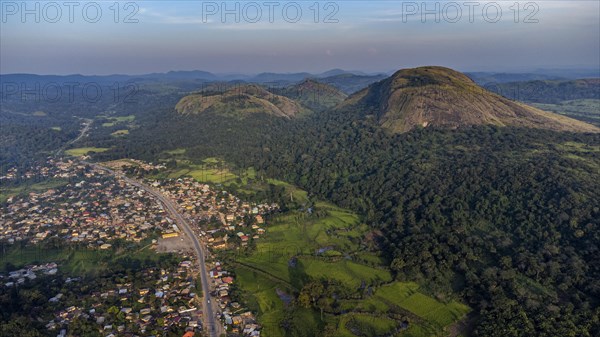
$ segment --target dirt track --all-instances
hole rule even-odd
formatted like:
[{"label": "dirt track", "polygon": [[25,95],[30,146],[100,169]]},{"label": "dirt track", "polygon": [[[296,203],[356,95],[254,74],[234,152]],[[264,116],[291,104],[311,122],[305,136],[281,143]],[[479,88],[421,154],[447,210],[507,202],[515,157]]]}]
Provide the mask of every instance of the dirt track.
[{"label": "dirt track", "polygon": [[179,237],[165,239],[159,238],[157,244],[157,252],[164,253],[169,252],[173,252],[175,253],[183,251],[188,252],[193,252],[193,245],[189,237],[184,235],[180,235]]}]

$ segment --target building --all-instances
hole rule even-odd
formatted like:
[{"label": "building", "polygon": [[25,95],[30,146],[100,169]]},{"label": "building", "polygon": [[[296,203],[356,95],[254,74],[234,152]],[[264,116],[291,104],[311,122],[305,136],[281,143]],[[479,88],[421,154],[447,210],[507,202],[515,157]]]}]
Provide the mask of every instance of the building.
[{"label": "building", "polygon": [[179,235],[179,233],[175,232],[172,232],[168,233],[163,233],[162,236],[163,239],[178,237]]}]

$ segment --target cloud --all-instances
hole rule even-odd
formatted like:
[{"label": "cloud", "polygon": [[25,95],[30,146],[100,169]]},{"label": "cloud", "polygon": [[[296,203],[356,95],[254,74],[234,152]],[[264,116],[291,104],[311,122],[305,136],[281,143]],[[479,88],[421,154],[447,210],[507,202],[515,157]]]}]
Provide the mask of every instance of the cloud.
[{"label": "cloud", "polygon": [[210,18],[206,18],[204,22],[202,17],[200,14],[196,15],[181,15],[170,13],[162,12],[144,7],[145,8],[140,8],[139,12],[142,17],[140,21],[144,23],[151,23],[183,25],[190,24],[204,24],[214,22],[214,20]]}]

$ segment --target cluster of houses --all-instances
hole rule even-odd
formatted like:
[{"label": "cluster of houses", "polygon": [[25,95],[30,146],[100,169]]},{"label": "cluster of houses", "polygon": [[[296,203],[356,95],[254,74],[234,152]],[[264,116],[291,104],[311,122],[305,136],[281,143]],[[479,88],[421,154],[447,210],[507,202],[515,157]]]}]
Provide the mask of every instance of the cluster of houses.
[{"label": "cluster of houses", "polygon": [[18,168],[14,167],[7,170],[5,174],[0,176],[0,183],[9,183],[12,181],[20,179],[45,178],[53,177],[54,178],[67,178],[69,175],[70,167],[76,164],[72,161],[62,162],[58,162],[50,158],[44,163],[36,163],[31,165],[26,169],[19,170]]},{"label": "cluster of houses", "polygon": [[146,171],[159,170],[167,168],[164,164],[158,164],[148,163],[140,160],[134,159],[127,159],[123,159],[104,162],[103,165],[112,169],[119,170],[128,167],[135,167],[140,168]]},{"label": "cluster of houses", "polygon": [[35,244],[52,237],[57,237],[72,243],[83,243],[91,247],[102,249],[110,248],[110,241],[117,239],[139,242],[148,237],[149,234],[158,231],[172,231],[174,224],[161,205],[139,188],[108,176],[102,171],[97,171],[87,166],[66,162],[51,162],[47,163],[54,166],[41,171],[52,177],[59,177],[74,181],[63,186],[38,192],[31,192],[24,196],[12,196],[0,209],[0,242],[13,243],[20,241],[25,241]]},{"label": "cluster of houses", "polygon": [[58,265],[53,262],[39,265],[34,265],[14,271],[9,272],[7,275],[0,274],[0,284],[2,284],[6,287],[10,287],[17,286],[24,284],[28,280],[34,280],[40,275],[55,275],[58,271]]},{"label": "cluster of houses", "polygon": [[[198,227],[199,236],[203,237],[207,246],[213,249],[225,249],[248,245],[250,240],[257,239],[266,232],[265,227],[265,215],[279,210],[279,206],[275,203],[269,204],[258,204],[243,201],[237,197],[225,191],[216,190],[205,184],[200,183],[190,178],[181,178],[181,179],[151,182],[153,186],[159,189],[178,204],[183,212],[195,223],[204,226],[205,228]],[[211,223],[217,223],[216,228],[208,229]]]},{"label": "cluster of houses", "polygon": [[[137,334],[148,335],[155,331],[161,332],[176,327],[181,330],[200,331],[202,327],[202,312],[200,308],[200,302],[197,297],[192,262],[188,260],[168,270],[144,269],[139,277],[142,281],[143,287],[134,285],[134,281],[120,284],[115,284],[113,288],[98,290],[80,299],[79,303],[86,303],[86,305],[70,303],[55,313],[55,318],[48,322],[46,326],[50,331],[68,329],[69,324],[76,319],[85,319],[96,324],[99,331],[105,336],[127,335],[132,333]],[[62,294],[56,294],[49,300],[60,304],[63,298]],[[136,283],[140,282],[139,278]]]},{"label": "cluster of houses", "polygon": [[[217,190],[206,184],[200,183],[190,178],[181,178],[170,180],[148,182],[155,188],[160,189],[162,193],[177,203],[182,213],[196,225],[194,230],[207,247],[214,252],[219,250],[240,248],[247,245],[252,240],[259,239],[261,235],[265,234],[265,216],[279,210],[279,206],[275,204],[261,204],[246,202],[225,191]],[[211,295],[220,309],[218,316],[226,328],[228,334],[239,336],[260,336],[261,328],[252,312],[244,309],[243,305],[238,302],[231,300],[230,288],[235,281],[234,276],[225,270],[220,262],[213,262],[208,265],[209,271]]]},{"label": "cluster of houses", "polygon": [[[178,237],[179,230],[161,204],[142,190],[104,172],[76,162],[48,159],[47,163],[25,171],[9,170],[0,180],[30,179],[33,174],[69,181],[66,185],[21,196],[13,196],[0,206],[0,243],[13,243],[23,241],[33,244],[55,238],[97,249],[112,249],[111,242],[118,239],[139,242],[147,238],[152,233],[161,232],[163,238]],[[95,322],[104,336],[116,336],[134,331],[144,334],[150,331],[166,330],[174,326],[195,331],[201,329],[201,317],[200,302],[196,297],[193,265],[192,261],[183,261],[172,270],[159,270],[145,269],[142,275],[148,285],[141,288],[134,282],[119,284],[114,288],[95,291],[80,303],[92,303],[88,305],[70,303],[63,307],[47,325],[47,329],[64,332],[74,319],[85,319]],[[174,201],[194,226],[195,232],[211,251],[242,248],[266,233],[265,216],[279,210],[278,204],[246,202],[229,193],[198,182],[190,178],[148,182]],[[233,276],[223,269],[219,262],[210,263],[211,292],[220,308],[219,317],[231,335],[260,336],[261,331],[252,312],[247,311],[240,303],[231,300],[230,287],[235,281]],[[56,264],[48,264],[43,267],[35,266],[17,271],[5,276],[0,275],[0,285],[13,286],[35,279],[37,271],[50,275],[56,272]],[[52,303],[62,304],[63,294],[48,294]],[[111,162],[113,169],[123,169],[126,165],[120,162]]]},{"label": "cluster of houses", "polygon": [[[200,183],[190,178],[182,178],[171,180],[149,182],[156,188],[169,197],[178,204],[182,213],[196,225],[194,230],[207,247],[214,252],[226,249],[234,249],[248,245],[249,241],[259,239],[261,235],[265,234],[265,216],[279,210],[279,206],[275,204],[261,204],[246,202],[225,191],[217,190],[208,185]],[[220,262],[213,262],[208,265],[209,271],[211,295],[220,309],[218,316],[226,328],[228,334],[239,336],[260,336],[261,328],[252,312],[244,309],[243,304],[231,300],[230,288],[235,281],[234,276],[225,270]]]},{"label": "cluster of houses", "polygon": [[19,173],[17,168],[9,168],[5,174],[0,176],[0,181],[8,181],[13,180],[17,178]]},{"label": "cluster of houses", "polygon": [[14,181],[19,180],[34,179],[42,180],[50,178],[55,179],[68,179],[78,176],[82,177],[85,176],[84,170],[86,166],[76,161],[70,160],[60,160],[49,157],[43,162],[38,162],[32,163],[26,168],[19,169],[15,167],[7,169],[6,173],[0,176],[0,183],[9,184]]},{"label": "cluster of houses", "polygon": [[218,315],[230,334],[257,337],[261,335],[261,327],[257,322],[253,313],[244,309],[240,303],[231,301],[230,292],[230,287],[235,281],[234,277],[223,268],[221,262],[217,262],[211,263],[210,268],[209,275],[212,280],[211,293],[212,298],[216,299],[222,312]]}]

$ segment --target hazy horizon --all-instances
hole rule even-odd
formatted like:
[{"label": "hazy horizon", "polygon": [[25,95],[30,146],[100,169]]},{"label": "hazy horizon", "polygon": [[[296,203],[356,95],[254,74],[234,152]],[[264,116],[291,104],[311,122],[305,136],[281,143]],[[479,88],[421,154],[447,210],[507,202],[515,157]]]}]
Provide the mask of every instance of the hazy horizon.
[{"label": "hazy horizon", "polygon": [[72,8],[61,3],[29,2],[2,2],[0,41],[0,73],[65,74],[101,75],[118,74],[144,74],[158,72],[200,70],[216,73],[232,73],[255,74],[265,72],[289,73],[300,72],[318,73],[336,68],[355,70],[369,73],[384,72],[424,65],[440,65],[463,71],[526,72],[541,68],[552,69],[576,68],[600,69],[600,3],[596,1],[547,1],[517,2],[518,8],[510,1],[482,1],[466,7],[467,2],[354,1],[320,2],[317,10],[313,2],[241,2],[229,1],[224,3],[205,1],[160,1],[120,2],[118,9],[110,2],[75,2]]},{"label": "hazy horizon", "polygon": [[[368,71],[357,69],[351,69],[331,68],[318,71],[267,71],[269,70],[254,72],[219,72],[208,69],[175,69],[163,71],[154,71],[139,73],[46,73],[16,72],[0,73],[0,76],[17,75],[56,76],[101,76],[141,76],[153,74],[165,74],[173,72],[205,72],[224,77],[229,76],[243,76],[250,77],[268,73],[279,74],[284,75],[288,74],[307,73],[314,75],[318,75],[333,70],[339,70],[350,73],[363,73],[366,75],[377,75],[381,74],[388,75],[402,69],[429,66],[435,66],[448,67],[441,64],[425,64],[406,67],[400,66],[394,69],[378,71]],[[493,73],[522,74],[526,73],[537,74],[545,74],[549,72],[566,71],[600,72],[600,69],[591,67],[565,66],[564,67],[548,68],[512,69],[497,69],[493,68],[487,69],[475,69],[473,70],[447,67],[465,73]]]}]

